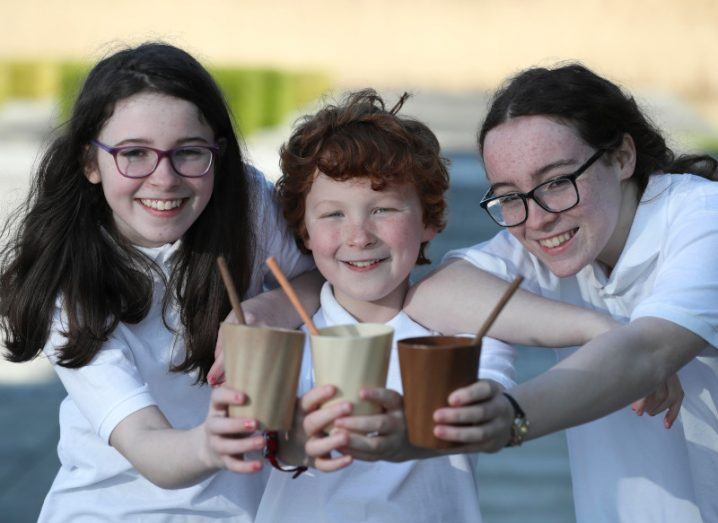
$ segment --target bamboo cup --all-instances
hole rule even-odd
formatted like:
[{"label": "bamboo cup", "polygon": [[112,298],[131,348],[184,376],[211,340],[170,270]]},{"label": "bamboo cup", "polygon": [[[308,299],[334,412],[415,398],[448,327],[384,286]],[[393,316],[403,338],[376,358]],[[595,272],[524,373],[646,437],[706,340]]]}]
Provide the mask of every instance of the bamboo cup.
[{"label": "bamboo cup", "polygon": [[[313,366],[316,386],[333,385],[337,390],[335,396],[322,406],[332,405],[340,401],[350,401],[354,406],[353,415],[362,415],[378,413],[380,409],[377,405],[360,399],[359,392],[362,387],[385,387],[394,330],[385,324],[360,323],[359,324],[335,326],[319,329],[319,334],[310,336]],[[331,425],[325,428],[327,432],[331,429]]]},{"label": "bamboo cup", "polygon": [[505,291],[485,322],[474,337],[446,336],[431,336],[398,340],[398,349],[404,399],[404,405],[409,441],[417,447],[440,449],[461,446],[461,444],[447,441],[436,438],[433,433],[434,426],[433,415],[436,409],[448,406],[448,397],[453,391],[474,383],[477,379],[482,339],[522,281],[519,275]]},{"label": "bamboo cup", "polygon": [[398,349],[404,399],[404,408],[409,439],[412,445],[419,447],[437,449],[451,448],[460,445],[455,443],[436,438],[433,434],[434,423],[433,418],[434,411],[447,405],[448,397],[454,390],[474,383],[477,378],[481,346],[481,342],[475,343],[473,337],[441,336],[426,336],[399,340]]},{"label": "bamboo cup", "polygon": [[255,327],[223,322],[220,327],[220,335],[225,361],[225,373],[228,385],[247,394],[247,402],[242,406],[229,406],[229,416],[256,419],[259,423],[259,430],[278,431],[286,431],[291,429],[299,376],[305,339],[304,332],[272,328]]}]

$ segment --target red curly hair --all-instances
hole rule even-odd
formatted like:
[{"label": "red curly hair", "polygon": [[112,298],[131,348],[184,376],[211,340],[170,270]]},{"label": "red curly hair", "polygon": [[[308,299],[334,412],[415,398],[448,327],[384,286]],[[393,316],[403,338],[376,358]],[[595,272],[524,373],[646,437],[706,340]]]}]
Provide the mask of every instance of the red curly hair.
[{"label": "red curly hair", "polygon": [[[396,115],[409,95],[405,92],[393,108],[386,110],[384,100],[371,88],[348,94],[342,104],[326,106],[314,115],[305,116],[280,151],[280,164],[283,175],[277,183],[278,196],[286,219],[296,238],[299,247],[304,253],[309,253],[304,244],[307,234],[304,222],[306,197],[317,174],[322,173],[339,182],[361,177],[370,179],[372,188],[379,191],[390,185],[409,183],[416,188],[422,207],[424,225],[440,231],[444,229],[446,205],[444,194],[449,186],[448,161],[440,155],[440,144],[433,132],[425,125],[417,120]],[[430,264],[424,253],[427,241],[421,245],[417,264]]]}]

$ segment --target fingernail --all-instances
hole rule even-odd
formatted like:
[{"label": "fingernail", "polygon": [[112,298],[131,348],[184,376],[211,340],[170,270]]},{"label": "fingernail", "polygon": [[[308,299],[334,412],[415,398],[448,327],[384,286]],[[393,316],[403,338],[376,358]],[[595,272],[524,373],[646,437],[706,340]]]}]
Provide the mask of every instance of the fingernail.
[{"label": "fingernail", "polygon": [[246,420],[248,421],[244,421],[243,425],[245,429],[250,430],[255,430],[256,426],[256,421],[254,420]]},{"label": "fingernail", "polygon": [[234,396],[235,401],[239,402],[243,402],[244,400],[244,395],[241,393],[236,393]]},{"label": "fingernail", "polygon": [[216,380],[214,376],[208,376],[208,382],[211,387],[214,387],[216,384]]},{"label": "fingernail", "polygon": [[262,463],[260,462],[255,462],[252,467],[253,470],[255,471],[259,471],[262,467]]}]

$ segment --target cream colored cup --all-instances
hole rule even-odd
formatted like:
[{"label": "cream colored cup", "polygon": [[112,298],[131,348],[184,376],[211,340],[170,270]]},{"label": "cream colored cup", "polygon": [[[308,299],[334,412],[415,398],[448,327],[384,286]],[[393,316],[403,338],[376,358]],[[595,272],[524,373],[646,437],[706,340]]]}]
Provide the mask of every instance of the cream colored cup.
[{"label": "cream colored cup", "polygon": [[330,405],[342,401],[350,401],[354,406],[353,415],[362,415],[378,413],[380,409],[376,404],[361,400],[358,393],[362,387],[385,387],[394,332],[393,328],[383,324],[369,323],[335,326],[319,329],[320,335],[310,337],[315,382],[315,386],[332,385],[338,388],[335,396],[322,406]]},{"label": "cream colored cup", "polygon": [[256,419],[260,425],[259,430],[276,430],[287,431],[291,429],[305,337],[303,332],[263,327],[255,327],[222,322],[219,333],[225,362],[225,372],[227,384],[249,396],[247,402],[240,406],[229,406],[229,416]]}]

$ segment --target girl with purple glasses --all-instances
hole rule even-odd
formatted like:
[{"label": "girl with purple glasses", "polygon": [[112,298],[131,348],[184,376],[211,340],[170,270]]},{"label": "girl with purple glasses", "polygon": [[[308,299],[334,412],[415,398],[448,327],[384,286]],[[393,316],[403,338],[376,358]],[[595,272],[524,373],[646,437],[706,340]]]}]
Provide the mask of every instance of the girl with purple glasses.
[{"label": "girl with purple glasses", "polygon": [[[248,454],[265,446],[253,420],[227,418],[226,407],[245,401],[241,393],[207,386],[207,375],[212,364],[219,323],[231,310],[214,263],[217,255],[225,255],[241,295],[250,299],[271,282],[262,261],[273,254],[289,276],[296,276],[314,265],[300,254],[277,209],[272,188],[262,175],[245,164],[223,96],[208,72],[190,54],[169,45],[150,43],[116,53],[99,62],[90,72],[75,105],[72,119],[43,156],[23,215],[18,213],[16,230],[3,251],[0,292],[0,320],[8,359],[21,363],[44,353],[52,362],[68,393],[60,408],[59,471],[40,513],[40,521],[140,520],[145,521],[252,521],[265,485],[262,463]],[[265,317],[268,309],[289,328],[301,323],[283,294],[279,290],[244,302],[247,318]],[[316,308],[319,286],[314,275],[306,275],[295,284],[313,299],[306,305]]]}]

